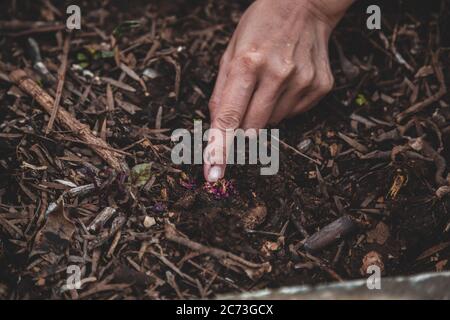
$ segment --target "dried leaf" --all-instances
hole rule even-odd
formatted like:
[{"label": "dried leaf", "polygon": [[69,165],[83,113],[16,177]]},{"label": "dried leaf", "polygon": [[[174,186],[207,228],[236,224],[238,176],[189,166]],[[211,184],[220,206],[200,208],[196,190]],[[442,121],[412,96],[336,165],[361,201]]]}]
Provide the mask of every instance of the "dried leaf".
[{"label": "dried leaf", "polygon": [[263,223],[267,215],[267,210],[265,206],[263,204],[252,209],[248,212],[246,213],[242,219],[243,225],[246,229],[250,229],[251,230],[253,229],[262,223]]},{"label": "dried leaf", "polygon": [[31,256],[37,253],[48,252],[60,252],[70,243],[75,230],[75,225],[66,216],[65,209],[63,201],[59,201],[55,210],[49,214],[44,225],[37,233],[34,242]]},{"label": "dried leaf", "polygon": [[124,110],[130,114],[133,115],[138,111],[142,110],[141,108],[131,103],[118,99],[116,99],[117,105],[118,105]]},{"label": "dried leaf", "polygon": [[443,242],[430,248],[424,251],[416,260],[417,261],[427,258],[443,250],[449,246],[450,246],[450,242]]},{"label": "dried leaf", "polygon": [[375,242],[381,245],[382,245],[386,242],[390,235],[389,228],[385,223],[381,222],[379,222],[374,229],[371,230],[367,232],[367,242],[371,243]]}]

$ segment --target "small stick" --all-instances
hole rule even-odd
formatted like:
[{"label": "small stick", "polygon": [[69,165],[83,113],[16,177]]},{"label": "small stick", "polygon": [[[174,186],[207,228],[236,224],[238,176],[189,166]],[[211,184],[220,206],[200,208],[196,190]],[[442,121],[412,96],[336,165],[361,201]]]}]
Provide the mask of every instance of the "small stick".
[{"label": "small stick", "polygon": [[297,154],[305,158],[318,165],[319,165],[323,164],[318,160],[314,159],[315,158],[310,157],[304,153],[293,147],[280,139],[277,138],[273,136],[270,136],[274,139],[279,141],[282,145],[291,150]]},{"label": "small stick", "polygon": [[290,219],[294,225],[294,226],[301,234],[305,239],[309,237],[309,234],[303,226],[301,222],[297,220],[299,219],[292,213],[290,216]]},{"label": "small stick", "polygon": [[420,138],[410,140],[410,146],[415,141],[419,140],[421,144],[421,151],[424,156],[433,160],[436,166],[435,179],[436,184],[439,186],[447,185],[448,183],[444,176],[447,167],[447,163],[445,158],[438,152],[427,142]]},{"label": "small stick", "polygon": [[208,254],[215,257],[221,261],[226,267],[231,267],[236,266],[244,270],[247,275],[253,280],[260,278],[264,273],[271,271],[271,267],[270,263],[266,262],[261,264],[251,262],[244,259],[232,253],[217,248],[209,247],[203,245],[181,236],[178,236],[175,227],[168,223],[167,222],[165,229],[165,235],[168,240],[172,241],[189,248],[192,250],[200,252],[202,254]]},{"label": "small stick", "polygon": [[58,24],[56,25],[41,26],[17,32],[11,33],[3,33],[7,36],[12,37],[20,37],[27,36],[32,34],[43,33],[54,32],[62,30],[63,30],[67,27],[63,24]]},{"label": "small stick", "polygon": [[87,228],[90,232],[91,231],[95,232],[102,228],[107,221],[116,213],[116,209],[111,207],[106,207],[99,213]]},{"label": "small stick", "polygon": [[373,140],[379,143],[388,140],[397,140],[401,139],[400,133],[398,128],[395,128],[389,131],[385,132],[384,132],[373,138]]},{"label": "small stick", "polygon": [[7,21],[0,21],[0,30],[11,30],[13,31],[27,29],[32,29],[44,27],[53,27],[58,26],[65,27],[61,24],[57,24],[48,22],[40,21],[31,21],[13,20],[9,20]]},{"label": "small stick", "polygon": [[348,144],[355,149],[360,152],[364,154],[365,154],[368,152],[368,148],[354,139],[351,138],[344,134],[340,132],[338,132],[338,136]]},{"label": "small stick", "polygon": [[126,156],[133,156],[132,154],[122,150],[114,148],[108,145],[109,146],[100,145],[96,144],[88,143],[84,141],[79,140],[66,137],[57,137],[60,138],[62,140],[71,142],[83,144],[93,147],[101,148],[120,154]]},{"label": "small stick", "polygon": [[[63,108],[59,108],[56,118],[59,122],[77,135],[84,142],[89,146],[114,169],[118,171],[127,172],[129,169],[122,155],[116,152],[112,151],[110,145],[106,142],[93,134],[88,126],[80,122],[72,115]],[[27,76],[24,70],[19,69],[10,73],[9,77],[13,82],[37,101],[45,111],[51,114],[54,106],[54,99],[35,82]]]},{"label": "small stick", "polygon": [[71,38],[70,33],[66,36],[63,48],[62,59],[60,67],[58,71],[58,83],[54,103],[49,122],[45,131],[45,133],[47,136],[52,129],[59,107],[65,80],[65,76],[67,67],[69,50],[70,50],[70,40]]},{"label": "small stick", "polygon": [[183,272],[174,264],[172,262],[162,255],[150,249],[147,251],[156,257],[167,266],[183,278],[189,281],[194,284],[196,283],[196,280]]},{"label": "small stick", "polygon": [[[386,160],[391,159],[396,155],[392,153],[395,149],[394,147],[392,150],[386,151],[376,150],[364,155],[360,155],[360,159],[366,160],[369,159],[379,159]],[[435,161],[431,158],[429,158],[422,155],[416,152],[407,150],[403,152],[407,158],[421,160],[430,162]]]},{"label": "small stick", "polygon": [[342,277],[337,274],[325,261],[319,258],[307,253],[303,253],[299,251],[298,250],[298,254],[304,258],[308,259],[309,260],[317,267],[326,272],[335,280],[339,282],[343,282],[343,281]]},{"label": "small stick", "polygon": [[333,257],[332,265],[333,267],[338,263],[340,258],[342,254],[343,249],[345,245],[345,240],[344,240],[338,245],[338,249],[336,253],[334,259]]},{"label": "small stick", "polygon": [[430,105],[441,99],[447,92],[444,75],[442,69],[439,65],[437,55],[435,52],[432,56],[432,63],[435,75],[440,85],[438,92],[431,96],[411,106],[402,112],[397,115],[396,118],[397,122],[400,122],[410,115],[421,111]]},{"label": "small stick", "polygon": [[364,124],[366,127],[367,128],[371,128],[376,126],[376,124],[368,119],[365,118],[357,114],[353,113],[350,115],[350,119],[351,119],[360,123]]},{"label": "small stick", "polygon": [[56,80],[43,62],[38,43],[36,41],[34,38],[28,38],[27,43],[27,50],[33,64],[33,67],[44,79],[45,84],[51,85],[55,83],[57,81]]},{"label": "small stick", "polygon": [[116,248],[119,243],[121,236],[122,235],[121,230],[118,230],[115,235],[113,239],[112,243],[107,253],[107,257],[110,258],[111,258],[114,253],[114,252]]}]

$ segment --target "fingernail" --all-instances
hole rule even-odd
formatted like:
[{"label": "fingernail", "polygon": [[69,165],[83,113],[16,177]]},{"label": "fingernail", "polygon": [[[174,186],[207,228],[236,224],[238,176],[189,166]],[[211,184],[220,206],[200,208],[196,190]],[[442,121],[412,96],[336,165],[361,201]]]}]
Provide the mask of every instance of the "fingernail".
[{"label": "fingernail", "polygon": [[208,181],[211,182],[215,182],[219,180],[222,176],[222,169],[218,166],[214,166],[209,170],[208,177]]}]

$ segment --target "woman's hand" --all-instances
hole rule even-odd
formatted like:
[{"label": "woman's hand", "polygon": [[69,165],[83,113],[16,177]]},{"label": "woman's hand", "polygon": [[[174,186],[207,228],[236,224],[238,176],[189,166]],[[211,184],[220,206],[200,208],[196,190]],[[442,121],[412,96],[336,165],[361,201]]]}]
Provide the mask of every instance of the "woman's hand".
[{"label": "woman's hand", "polygon": [[[333,78],[330,68],[328,56],[328,42],[331,31],[353,0],[256,0],[243,15],[221,60],[219,72],[214,91],[210,101],[211,128],[218,129],[224,133],[226,129],[249,128],[260,129],[269,124],[275,124],[286,118],[308,110],[333,88]],[[212,182],[222,178],[224,174],[227,143],[216,138],[210,140],[207,150],[209,162],[204,167],[205,178]]]}]

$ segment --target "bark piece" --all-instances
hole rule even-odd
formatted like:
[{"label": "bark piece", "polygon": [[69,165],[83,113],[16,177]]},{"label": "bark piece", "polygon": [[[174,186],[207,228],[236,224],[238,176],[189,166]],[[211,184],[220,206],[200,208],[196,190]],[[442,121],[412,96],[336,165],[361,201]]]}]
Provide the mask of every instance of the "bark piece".
[{"label": "bark piece", "polygon": [[346,215],[336,220],[324,227],[320,230],[308,238],[305,242],[304,246],[307,251],[313,252],[318,251],[324,248],[334,242],[342,238],[351,232],[356,228],[356,224],[351,217]]}]

